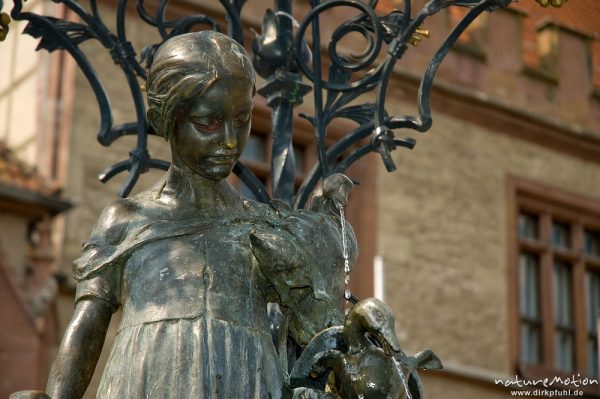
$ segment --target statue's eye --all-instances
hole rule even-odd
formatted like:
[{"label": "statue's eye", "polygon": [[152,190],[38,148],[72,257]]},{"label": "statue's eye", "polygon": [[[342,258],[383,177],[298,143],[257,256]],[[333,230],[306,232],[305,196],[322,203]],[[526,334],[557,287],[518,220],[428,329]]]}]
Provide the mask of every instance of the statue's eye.
[{"label": "statue's eye", "polygon": [[235,128],[241,128],[246,126],[249,122],[251,117],[251,113],[248,111],[249,112],[244,112],[237,115],[235,119],[233,124]]},{"label": "statue's eye", "polygon": [[208,133],[212,133],[219,129],[222,124],[222,119],[217,117],[208,117],[206,118],[201,118],[193,120],[194,127],[201,132]]}]

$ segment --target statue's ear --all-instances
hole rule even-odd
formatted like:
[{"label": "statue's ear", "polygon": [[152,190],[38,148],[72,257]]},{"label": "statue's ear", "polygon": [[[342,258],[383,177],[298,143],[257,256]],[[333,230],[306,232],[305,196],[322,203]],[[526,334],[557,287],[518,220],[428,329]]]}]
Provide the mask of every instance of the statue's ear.
[{"label": "statue's ear", "polygon": [[[146,115],[147,117],[148,122],[153,129],[156,130],[156,128],[161,125],[159,124],[160,117],[158,112],[157,112],[155,108],[149,108]],[[161,132],[157,132],[155,133],[159,133]]]},{"label": "statue's ear", "polygon": [[156,134],[163,137],[166,141],[168,136],[164,135],[163,136],[161,121],[159,112],[154,108],[149,108],[146,115],[148,123],[150,127],[154,132]]}]

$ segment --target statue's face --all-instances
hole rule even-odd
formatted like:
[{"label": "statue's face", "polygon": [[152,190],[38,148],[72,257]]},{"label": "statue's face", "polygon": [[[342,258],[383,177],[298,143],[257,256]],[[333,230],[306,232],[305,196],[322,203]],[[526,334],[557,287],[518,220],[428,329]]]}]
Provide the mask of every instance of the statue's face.
[{"label": "statue's face", "polygon": [[187,112],[178,118],[171,140],[171,148],[175,165],[188,168],[194,172],[208,179],[218,181],[228,176],[244,148],[250,129],[251,121],[253,86],[250,80],[234,76],[219,79],[200,95],[193,99]]}]

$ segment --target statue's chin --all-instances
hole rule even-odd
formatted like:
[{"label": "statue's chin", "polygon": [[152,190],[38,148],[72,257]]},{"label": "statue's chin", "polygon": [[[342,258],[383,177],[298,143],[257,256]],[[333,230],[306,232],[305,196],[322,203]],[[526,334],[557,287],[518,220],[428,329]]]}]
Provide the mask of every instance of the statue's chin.
[{"label": "statue's chin", "polygon": [[233,163],[208,165],[204,163],[201,165],[197,165],[194,169],[193,167],[193,172],[207,179],[215,181],[219,181],[224,179],[228,177],[231,172],[233,168]]}]

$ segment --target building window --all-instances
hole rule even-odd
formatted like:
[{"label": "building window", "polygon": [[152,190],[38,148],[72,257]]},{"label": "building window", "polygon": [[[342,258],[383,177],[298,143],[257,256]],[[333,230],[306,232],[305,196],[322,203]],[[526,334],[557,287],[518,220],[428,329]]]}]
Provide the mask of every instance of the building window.
[{"label": "building window", "polygon": [[586,298],[587,312],[586,316],[587,334],[587,351],[590,355],[588,359],[587,365],[591,375],[597,376],[599,375],[598,364],[598,347],[597,326],[596,317],[600,311],[600,272],[596,271],[587,271],[586,276]]},{"label": "building window", "polygon": [[539,259],[536,255],[528,253],[522,253],[520,256],[520,268],[521,328],[521,361],[528,363],[541,363],[541,324],[542,320],[540,307],[539,268]]},{"label": "building window", "polygon": [[555,327],[555,367],[559,370],[569,372],[575,369],[574,359],[575,357],[574,349],[575,331],[573,316],[572,267],[568,262],[556,261],[554,263],[553,300]]},{"label": "building window", "polygon": [[[485,61],[486,56],[485,49],[488,44],[488,32],[489,30],[488,15],[485,13],[478,16],[462,33],[451,49]],[[458,7],[452,7],[447,9],[447,28],[454,29],[466,15],[468,11],[467,9]]]},{"label": "building window", "polygon": [[516,229],[515,277],[517,281],[515,292],[518,298],[517,359],[519,370],[526,375],[554,374],[554,375],[579,373],[583,376],[598,377],[598,341],[597,322],[600,310],[600,207],[597,203],[582,201],[568,202],[569,196],[562,193],[554,197],[547,189],[537,194],[529,183],[526,190],[516,189],[515,225]]}]

